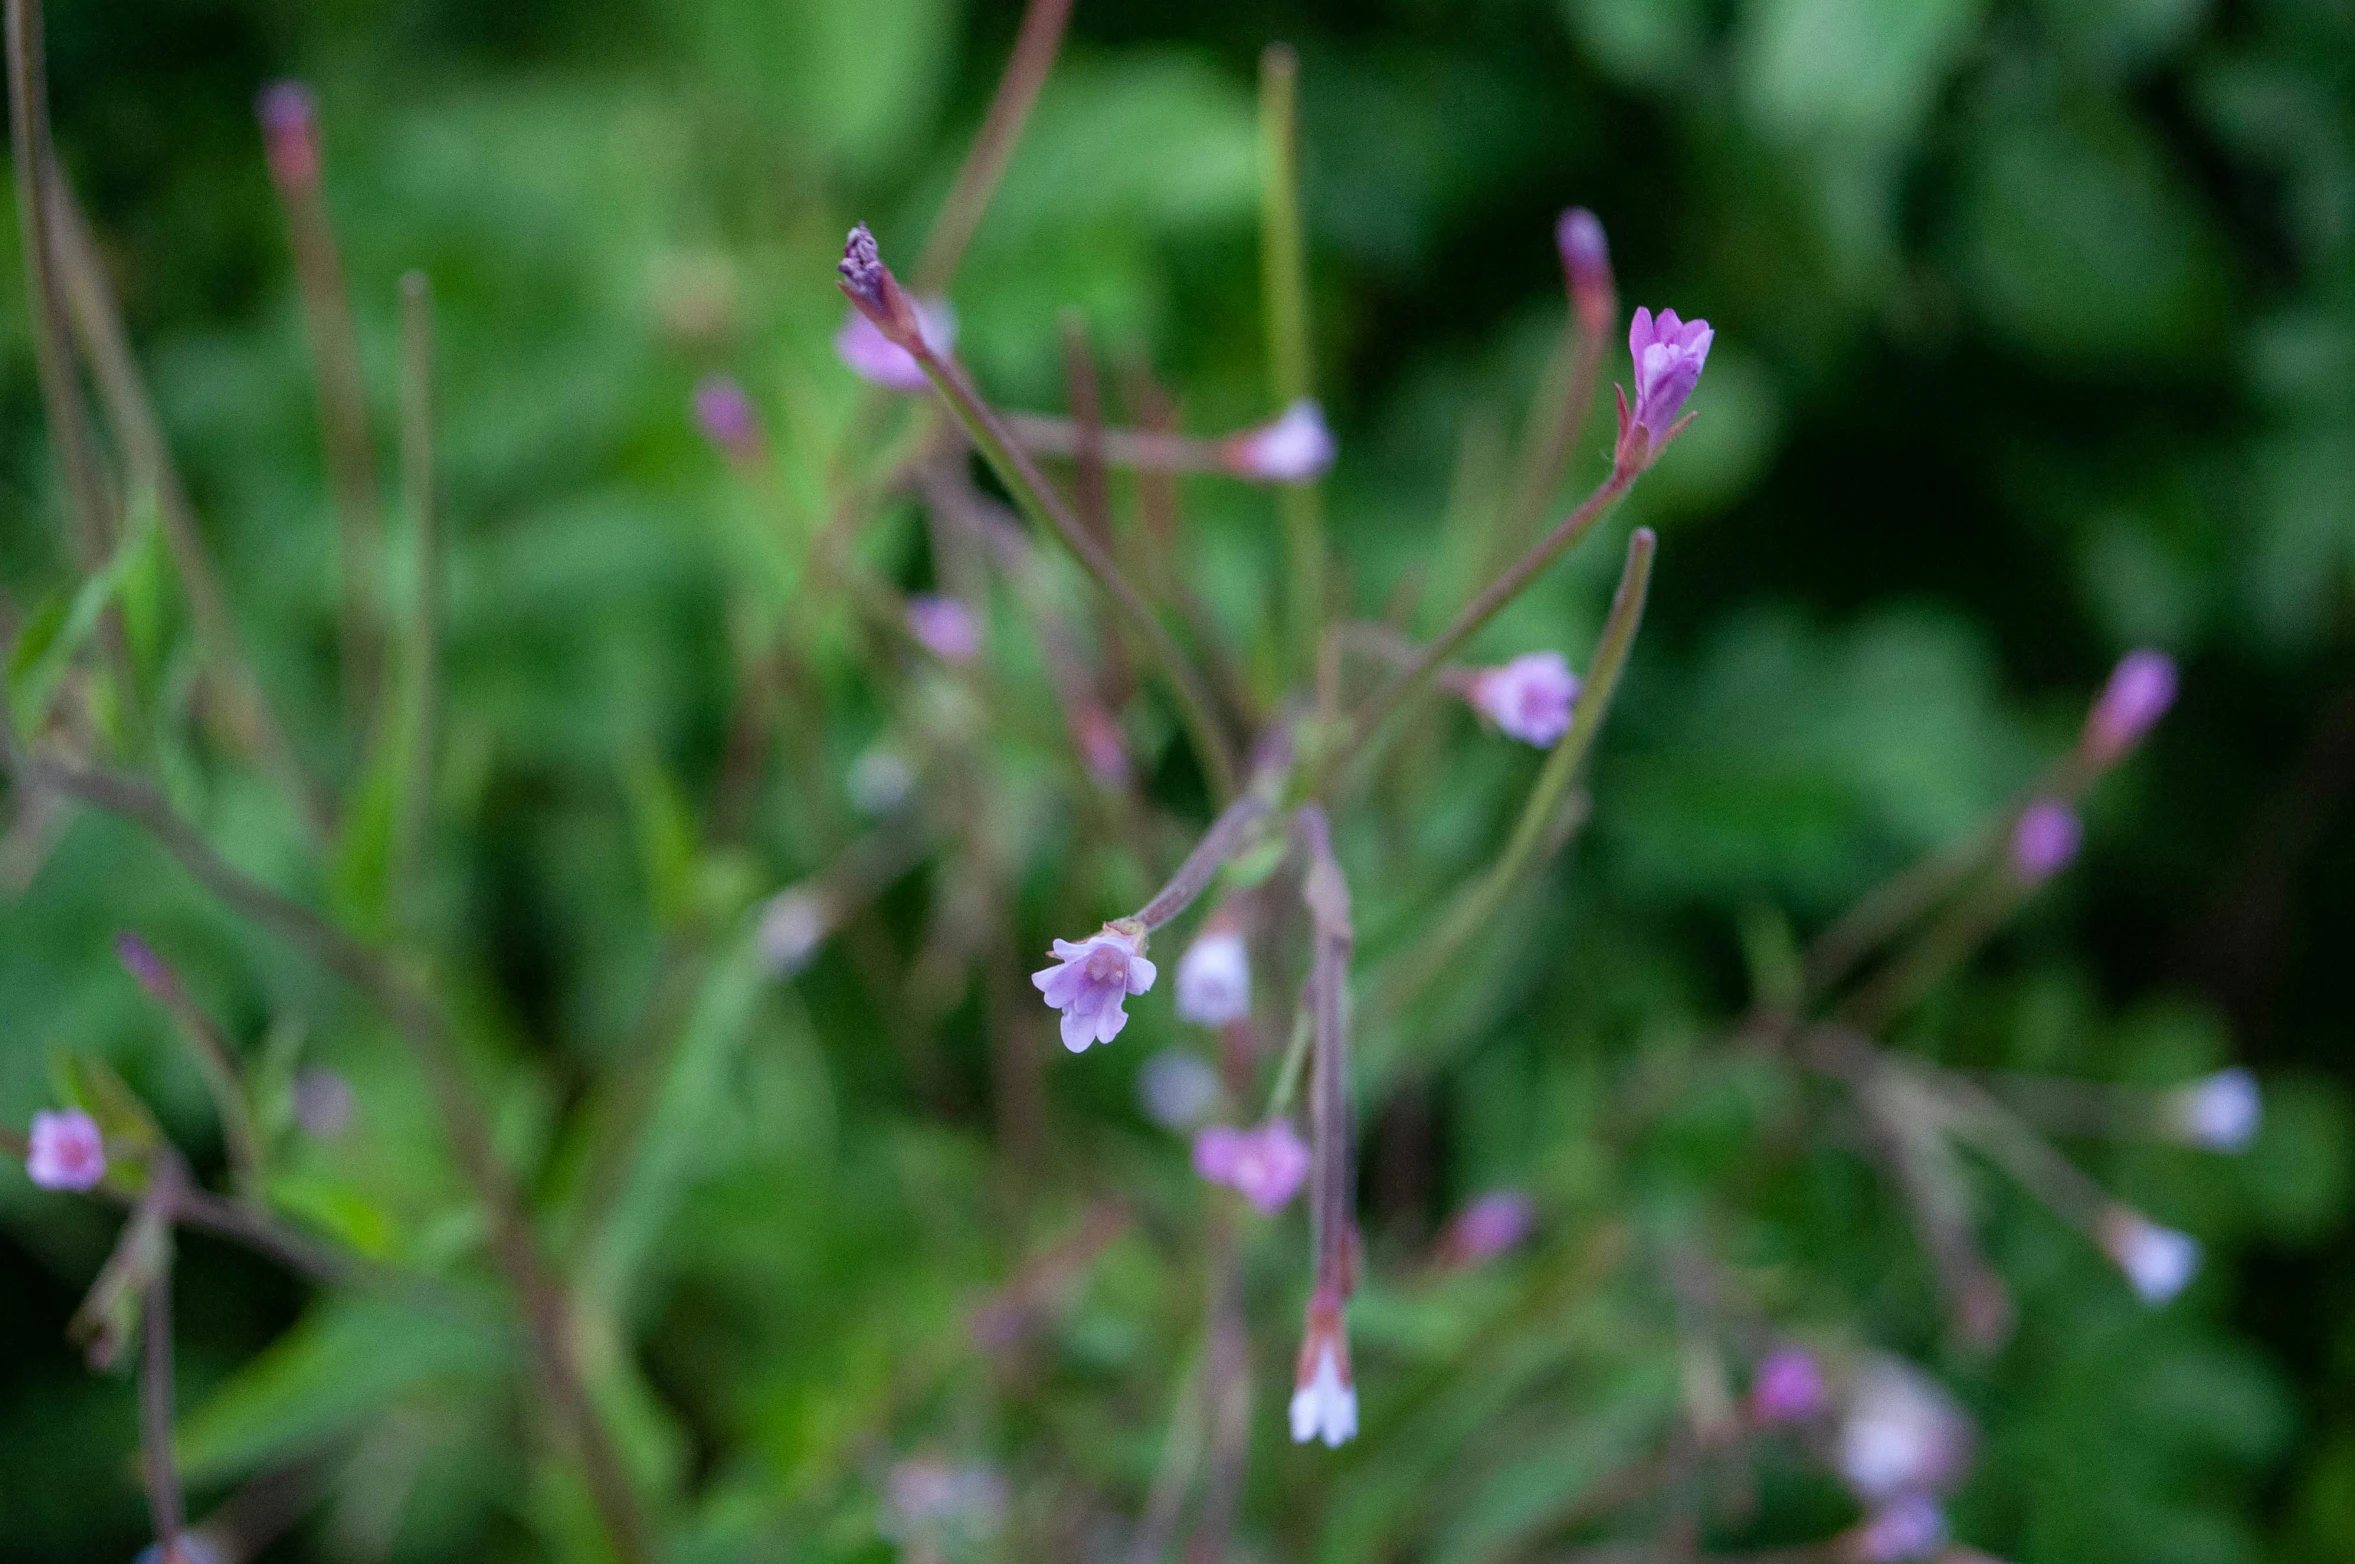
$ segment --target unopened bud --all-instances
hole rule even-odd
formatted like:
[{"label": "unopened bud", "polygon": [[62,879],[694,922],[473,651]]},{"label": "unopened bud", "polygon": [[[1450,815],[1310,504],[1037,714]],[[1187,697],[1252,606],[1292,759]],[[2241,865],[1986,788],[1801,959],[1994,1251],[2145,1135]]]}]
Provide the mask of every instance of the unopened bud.
[{"label": "unopened bud", "polygon": [[2240,1152],[2254,1139],[2262,1121],[2262,1097],[2255,1077],[2246,1069],[2228,1067],[2169,1093],[2165,1106],[2166,1127],[2172,1136],[2189,1144],[2217,1152]]},{"label": "unopened bud", "polygon": [[2155,1308],[2172,1300],[2191,1282],[2200,1267],[2201,1251],[2198,1241],[2186,1234],[2160,1226],[2128,1208],[2114,1205],[2101,1215],[2096,1233],[2103,1249],[2119,1267],[2143,1302]]},{"label": "unopened bud", "polygon": [[1616,291],[1605,232],[1597,216],[1583,207],[1566,210],[1557,221],[1556,240],[1576,315],[1583,329],[1595,337],[1607,332],[1616,313]]},{"label": "unopened bud", "polygon": [[2089,712],[2082,739],[2084,751],[2099,765],[2111,765],[2143,738],[2172,705],[2178,688],[2175,662],[2163,652],[2140,648],[2121,659]]},{"label": "unopened bud", "polygon": [[2045,882],[2072,862],[2081,846],[2082,828],[2077,816],[2066,806],[2054,800],[2039,800],[2024,809],[2012,833],[2009,858],[2013,871],[2023,883],[2033,886]]},{"label": "unopened bud", "polygon": [[256,115],[264,134],[266,158],[274,180],[284,189],[308,189],[316,186],[320,179],[321,157],[315,99],[309,88],[297,81],[279,81],[263,89],[256,98]]}]

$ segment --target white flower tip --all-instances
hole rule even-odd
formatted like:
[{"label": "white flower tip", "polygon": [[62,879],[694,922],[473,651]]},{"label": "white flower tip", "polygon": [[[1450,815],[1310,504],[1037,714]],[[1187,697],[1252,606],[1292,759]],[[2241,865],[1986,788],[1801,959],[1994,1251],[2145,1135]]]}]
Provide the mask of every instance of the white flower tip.
[{"label": "white flower tip", "polygon": [[1322,1345],[1311,1381],[1297,1387],[1288,1408],[1293,1442],[1306,1443],[1319,1438],[1330,1448],[1337,1448],[1357,1434],[1357,1402],[1354,1387],[1342,1378],[1335,1348],[1329,1341]]},{"label": "white flower tip", "polygon": [[2129,1210],[2115,1207],[2102,1221],[2102,1244],[2145,1304],[2155,1307],[2168,1303],[2184,1290],[2196,1275],[2201,1261],[2201,1245],[2190,1235],[2161,1226]]},{"label": "white flower tip", "polygon": [[776,975],[789,977],[804,971],[831,930],[831,909],[821,892],[798,885],[774,895],[763,907],[757,936],[762,955]]},{"label": "white flower tip", "polygon": [[2219,1152],[2233,1153],[2244,1150],[2255,1137],[2262,1123],[2262,1094],[2254,1076],[2247,1069],[2230,1068],[2213,1073],[2170,1094],[2168,1105],[2169,1127],[2176,1137],[2192,1145]]},{"label": "white flower tip", "polygon": [[1233,469],[1245,476],[1269,482],[1302,483],[1312,481],[1329,468],[1337,454],[1337,445],[1325,422],[1319,402],[1304,397],[1291,403],[1276,420],[1235,438],[1229,449]]},{"label": "white flower tip", "polygon": [[1250,966],[1246,944],[1239,931],[1219,929],[1200,935],[1181,959],[1176,974],[1176,1011],[1182,1020],[1208,1027],[1224,1026],[1250,1013]]}]

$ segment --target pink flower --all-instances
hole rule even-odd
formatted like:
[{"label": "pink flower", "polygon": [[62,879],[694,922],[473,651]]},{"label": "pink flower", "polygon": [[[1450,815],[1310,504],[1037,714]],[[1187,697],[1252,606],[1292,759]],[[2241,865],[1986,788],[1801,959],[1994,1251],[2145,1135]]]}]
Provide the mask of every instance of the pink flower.
[{"label": "pink flower", "polygon": [[264,133],[266,157],[273,178],[283,188],[305,188],[316,185],[320,177],[321,158],[314,96],[306,85],[292,81],[277,81],[264,89],[256,98],[256,115]]},{"label": "pink flower", "polygon": [[1311,1152],[1286,1119],[1278,1116],[1254,1131],[1215,1126],[1202,1130],[1193,1143],[1193,1167],[1202,1178],[1234,1188],[1264,1214],[1274,1215],[1294,1197],[1309,1171]]},{"label": "pink flower", "polygon": [[[912,393],[927,390],[930,382],[912,353],[891,341],[869,317],[854,308],[835,336],[835,349],[842,362],[864,380],[889,390]],[[944,298],[912,301],[924,344],[937,356],[945,357],[953,351],[959,327],[954,310]]]},{"label": "pink flower", "polygon": [[1101,932],[1078,944],[1056,939],[1051,948],[1057,963],[1031,975],[1049,1006],[1062,1010],[1061,1035],[1067,1050],[1081,1052],[1094,1043],[1112,1041],[1126,1025],[1125,997],[1147,993],[1158,975],[1155,965],[1142,954],[1146,936],[1139,925],[1106,924]]},{"label": "pink flower", "polygon": [[694,388],[691,404],[696,424],[706,438],[733,461],[746,462],[757,459],[761,444],[757,418],[747,394],[733,377],[716,373],[703,377]]},{"label": "pink flower", "polygon": [[1561,654],[1549,650],[1520,655],[1502,666],[1476,671],[1467,690],[1470,704],[1508,736],[1542,748],[1550,748],[1567,731],[1580,683]]},{"label": "pink flower", "polygon": [[2125,1275],[2143,1303],[2155,1307],[2169,1302],[2185,1288],[2197,1273],[2201,1258],[2200,1244],[2189,1235],[2160,1226],[2124,1206],[2113,1206],[2101,1215],[2096,1231],[2100,1244]]},{"label": "pink flower", "polygon": [[944,595],[918,594],[908,598],[905,611],[908,632],[929,651],[947,663],[962,664],[970,662],[980,651],[980,631],[973,612],[961,601]]},{"label": "pink flower", "polygon": [[1181,1020],[1208,1027],[1220,1027],[1248,1015],[1250,1006],[1250,966],[1245,942],[1238,928],[1215,922],[1203,930],[1181,959],[1176,975],[1176,1007]]},{"label": "pink flower", "polygon": [[1975,1431],[1970,1419],[1942,1388],[1909,1365],[1891,1358],[1874,1358],[1864,1365],[1847,1391],[1847,1402],[1835,1441],[1833,1463],[1844,1480],[1868,1504],[1881,1504],[1908,1492],[1944,1492],[1960,1479],[1970,1462]]},{"label": "pink flower", "polygon": [[1855,1550],[1865,1564],[1896,1564],[1925,1557],[1946,1539],[1946,1520],[1941,1506],[1929,1496],[1917,1493],[1901,1495],[1872,1514],[1855,1534]]},{"label": "pink flower", "polygon": [[96,1186],[106,1174],[106,1159],[103,1137],[97,1124],[83,1111],[72,1109],[57,1112],[39,1111],[32,1116],[26,1165],[27,1176],[40,1188],[83,1192]]},{"label": "pink flower", "polygon": [[1607,327],[1616,307],[1615,287],[1605,232],[1597,216],[1585,208],[1571,208],[1560,215],[1556,230],[1557,246],[1567,278],[1575,310],[1584,329],[1598,335]]},{"label": "pink flower", "polygon": [[1779,1347],[1770,1352],[1759,1365],[1751,1390],[1752,1413],[1760,1423],[1786,1423],[1810,1420],[1826,1406],[1828,1395],[1824,1374],[1814,1354],[1796,1347]]},{"label": "pink flower", "polygon": [[1320,1289],[1308,1306],[1306,1329],[1296,1369],[1296,1387],[1288,1409],[1291,1433],[1295,1444],[1319,1438],[1330,1448],[1337,1448],[1357,1434],[1357,1401],[1351,1374],[1347,1339],[1339,1298]]},{"label": "pink flower", "polygon": [[2039,884],[2061,871],[2075,858],[2081,845],[2082,829],[2077,816],[2066,806],[2053,800],[2040,800],[2025,808],[2015,827],[2010,844],[2010,861],[2015,874],[2027,885]]},{"label": "pink flower", "polygon": [[2177,673],[2174,661],[2162,652],[2140,648],[2121,659],[2089,713],[2082,740],[2085,751],[2100,765],[2112,764],[2142,739],[2172,704],[2177,690]]},{"label": "pink flower", "polygon": [[1619,461],[1622,466],[1647,467],[1679,427],[1679,415],[1701,374],[1715,333],[1706,321],[1682,322],[1674,310],[1663,310],[1656,320],[1649,309],[1640,307],[1633,313],[1629,341],[1637,393],[1631,414],[1622,395]]},{"label": "pink flower", "polygon": [[1456,1215],[1440,1238],[1437,1250],[1445,1263],[1467,1266],[1480,1263],[1520,1246],[1535,1226],[1535,1204],[1526,1193],[1516,1190],[1496,1190],[1479,1196]]},{"label": "pink flower", "polygon": [[2262,1122],[2262,1097],[2255,1077],[2244,1068],[2229,1068],[2211,1074],[2168,1094],[2165,1126],[2174,1137],[2192,1145],[2217,1152],[2240,1152],[2253,1140]]},{"label": "pink flower", "polygon": [[1264,482],[1299,484],[1313,481],[1329,468],[1337,453],[1337,445],[1326,424],[1318,401],[1304,398],[1291,403],[1275,421],[1227,438],[1220,450],[1230,472]]}]

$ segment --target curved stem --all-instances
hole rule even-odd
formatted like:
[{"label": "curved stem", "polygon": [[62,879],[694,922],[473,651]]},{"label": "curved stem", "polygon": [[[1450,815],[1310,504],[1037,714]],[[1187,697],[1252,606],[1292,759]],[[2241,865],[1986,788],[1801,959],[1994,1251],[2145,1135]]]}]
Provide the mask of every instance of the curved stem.
[{"label": "curved stem", "polygon": [[974,143],[931,230],[913,275],[918,289],[929,295],[944,292],[992,199],[1060,47],[1074,0],[1029,0],[1013,49]]}]

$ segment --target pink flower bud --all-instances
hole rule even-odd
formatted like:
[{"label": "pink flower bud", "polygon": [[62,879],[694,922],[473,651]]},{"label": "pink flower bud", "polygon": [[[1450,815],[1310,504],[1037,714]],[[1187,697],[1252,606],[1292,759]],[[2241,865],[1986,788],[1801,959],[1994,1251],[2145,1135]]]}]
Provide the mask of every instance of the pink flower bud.
[{"label": "pink flower bud", "polygon": [[1751,1390],[1752,1413],[1760,1423],[1793,1423],[1811,1420],[1828,1405],[1828,1387],[1816,1355],[1798,1347],[1774,1348],[1760,1363]]},{"label": "pink flower bud", "polygon": [[1090,774],[1106,787],[1122,790],[1131,784],[1133,771],[1117,719],[1101,706],[1091,704],[1072,714],[1070,721],[1082,761]]},{"label": "pink flower bud", "polygon": [[169,1005],[179,996],[180,989],[176,976],[169,967],[139,935],[126,931],[117,934],[116,945],[118,957],[124,967],[150,996]]},{"label": "pink flower bud", "polygon": [[320,178],[321,158],[315,99],[309,88],[298,82],[282,80],[263,89],[256,99],[256,115],[264,134],[266,157],[272,176],[282,189],[315,188]]},{"label": "pink flower bud", "polygon": [[961,664],[972,662],[980,650],[980,630],[972,611],[957,599],[943,595],[919,594],[909,597],[905,610],[907,626],[911,635],[932,654],[946,662]]},{"label": "pink flower bud", "polygon": [[1192,1161],[1199,1176],[1235,1189],[1263,1214],[1273,1215],[1284,1208],[1298,1191],[1310,1168],[1311,1152],[1286,1119],[1279,1116],[1253,1131],[1219,1126],[1208,1127],[1195,1138]]},{"label": "pink flower bud", "polygon": [[2140,648],[2121,659],[2089,712],[2082,739],[2083,749],[2098,765],[2110,765],[2140,741],[2172,705],[2177,689],[2177,671],[2173,660],[2162,652]]},{"label": "pink flower bud", "polygon": [[2165,1106],[2165,1126],[2173,1137],[2191,1145],[2218,1152],[2242,1152],[2254,1138],[2262,1122],[2262,1098],[2256,1079],[2247,1069],[2231,1068],[2218,1071],[2169,1094]]},{"label": "pink flower bud", "polygon": [[1704,320],[1682,321],[1674,310],[1662,310],[1656,320],[1647,307],[1634,311],[1629,339],[1636,393],[1632,412],[1622,394],[1618,465],[1623,469],[1648,467],[1680,427],[1679,416],[1705,365],[1715,332]]},{"label": "pink flower bud", "polygon": [[748,396],[733,377],[717,373],[706,376],[695,385],[691,401],[694,420],[705,438],[733,461],[746,464],[759,459],[761,439],[756,415]]},{"label": "pink flower bud", "polygon": [[1579,323],[1591,334],[1599,335],[1608,328],[1616,309],[1616,294],[1605,232],[1597,216],[1585,208],[1567,209],[1557,221],[1556,241]]},{"label": "pink flower bud", "polygon": [[1568,729],[1580,683],[1560,653],[1549,651],[1526,653],[1501,666],[1477,671],[1472,677],[1467,697],[1471,705],[1506,735],[1541,748],[1551,748]]},{"label": "pink flower bud", "polygon": [[31,1121],[25,1169],[34,1185],[50,1190],[87,1191],[102,1181],[107,1167],[103,1137],[97,1123],[78,1108],[59,1111],[35,1111]]},{"label": "pink flower bud", "polygon": [[1066,1048],[1080,1053],[1096,1042],[1111,1042],[1126,1025],[1125,997],[1147,993],[1158,974],[1154,963],[1144,957],[1145,936],[1141,926],[1112,924],[1082,942],[1052,941],[1055,963],[1031,976],[1049,1006],[1062,1011],[1061,1034]]},{"label": "pink flower bud", "polygon": [[1947,1526],[1942,1506],[1925,1494],[1903,1494],[1874,1512],[1855,1533],[1855,1554],[1865,1564],[1898,1564],[1927,1557],[1945,1541]]},{"label": "pink flower bud", "polygon": [[847,237],[842,260],[838,264],[838,285],[860,314],[874,324],[885,340],[911,352],[923,342],[921,319],[913,303],[880,257],[878,247],[869,229],[863,223],[855,226]]},{"label": "pink flower bud", "polygon": [[2075,813],[2058,801],[2040,800],[2028,806],[2022,813],[2012,833],[2009,856],[2013,871],[2027,886],[2040,884],[2065,868],[2077,856],[2082,838],[2082,827]]},{"label": "pink flower bud", "polygon": [[1296,1387],[1287,1412],[1295,1444],[1321,1438],[1329,1448],[1337,1448],[1357,1434],[1357,1400],[1351,1374],[1347,1337],[1338,1297],[1321,1290],[1309,1302],[1304,1338],[1296,1369]]},{"label": "pink flower bud", "polygon": [[2155,1308],[2174,1299],[2196,1275],[2201,1261],[2201,1246],[2189,1235],[2157,1225],[2127,1207],[2113,1206],[2101,1214],[2096,1233],[2102,1248],[2119,1267],[2143,1302]]},{"label": "pink flower bud", "polygon": [[[854,308],[833,340],[838,358],[859,377],[885,389],[908,393],[926,391],[930,382],[912,352],[891,340],[872,320]],[[934,356],[946,358],[953,350],[958,330],[956,315],[945,299],[911,300],[922,341]]]},{"label": "pink flower bud", "polygon": [[1220,1027],[1249,1015],[1252,978],[1246,945],[1240,931],[1230,925],[1214,924],[1205,928],[1181,959],[1176,975],[1176,1008],[1181,1020],[1208,1027]]},{"label": "pink flower bud", "polygon": [[1495,1190],[1479,1196],[1458,1213],[1442,1234],[1436,1249],[1443,1263],[1459,1266],[1476,1265],[1514,1249],[1526,1240],[1535,1227],[1535,1204],[1527,1194],[1518,1190]]},{"label": "pink flower bud", "polygon": [[1326,424],[1319,402],[1305,398],[1292,402],[1275,421],[1230,437],[1220,445],[1221,457],[1230,472],[1262,482],[1302,484],[1314,481],[1328,469],[1337,455],[1337,445]]}]

